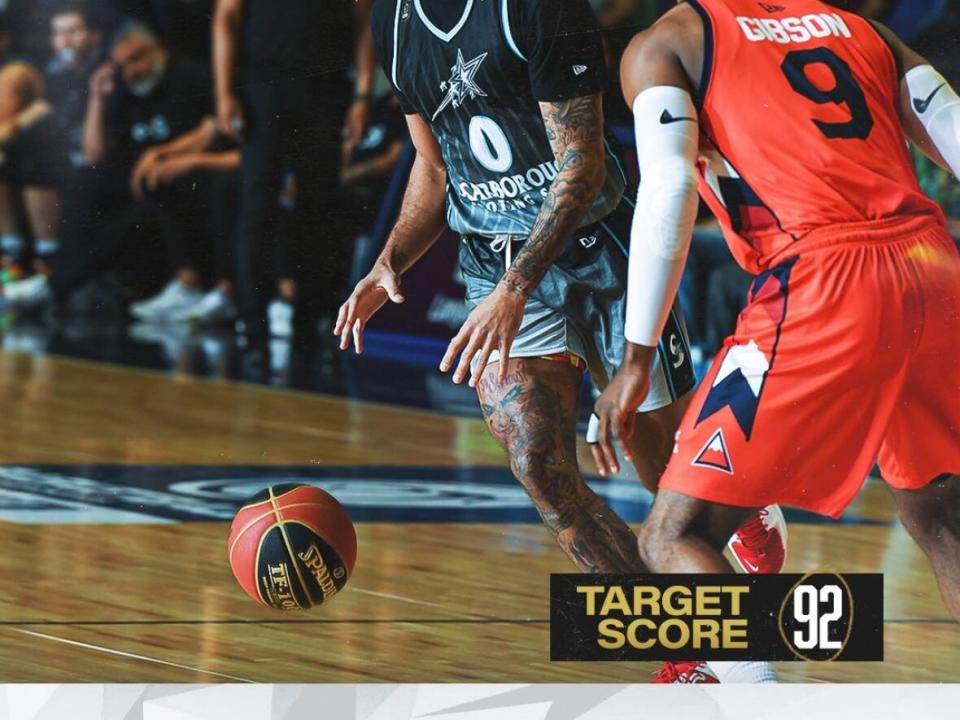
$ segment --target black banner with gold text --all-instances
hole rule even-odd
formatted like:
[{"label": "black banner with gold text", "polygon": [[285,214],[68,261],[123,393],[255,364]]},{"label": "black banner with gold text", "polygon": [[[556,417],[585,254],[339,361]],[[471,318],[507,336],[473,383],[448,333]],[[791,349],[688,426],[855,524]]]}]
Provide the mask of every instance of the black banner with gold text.
[{"label": "black banner with gold text", "polygon": [[880,574],[837,574],[821,572],[811,574],[749,575],[672,574],[668,575],[604,576],[575,574],[551,575],[551,659],[555,661],[704,660],[831,661],[879,661],[883,659],[883,582]]}]

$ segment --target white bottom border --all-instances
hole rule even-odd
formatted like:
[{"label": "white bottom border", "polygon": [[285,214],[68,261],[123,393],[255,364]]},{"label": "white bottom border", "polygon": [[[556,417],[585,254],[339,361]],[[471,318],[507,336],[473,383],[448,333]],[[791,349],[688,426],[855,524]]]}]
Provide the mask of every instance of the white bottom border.
[{"label": "white bottom border", "polygon": [[616,685],[503,685],[481,684],[447,685],[182,685],[89,684],[85,685],[0,685],[0,720],[249,720],[410,720],[429,717],[444,720],[619,720],[694,718],[698,720],[822,720],[947,718],[953,716],[960,704],[960,685],[690,685],[686,686]]}]

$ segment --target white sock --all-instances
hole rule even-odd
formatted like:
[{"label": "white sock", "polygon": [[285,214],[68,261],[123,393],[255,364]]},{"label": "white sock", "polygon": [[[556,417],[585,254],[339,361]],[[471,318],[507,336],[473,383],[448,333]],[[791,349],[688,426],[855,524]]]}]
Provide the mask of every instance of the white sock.
[{"label": "white sock", "polygon": [[25,246],[25,242],[22,236],[18,234],[9,233],[5,233],[0,236],[0,250],[6,255],[13,256],[17,256],[23,252]]},{"label": "white sock", "polygon": [[59,251],[59,240],[55,238],[39,238],[35,240],[34,247],[36,254],[42,257],[48,257]]},{"label": "white sock", "polygon": [[749,684],[778,683],[776,672],[770,662],[730,662],[726,661],[722,662],[711,661],[706,663],[709,668],[717,677],[721,684],[751,683]]}]

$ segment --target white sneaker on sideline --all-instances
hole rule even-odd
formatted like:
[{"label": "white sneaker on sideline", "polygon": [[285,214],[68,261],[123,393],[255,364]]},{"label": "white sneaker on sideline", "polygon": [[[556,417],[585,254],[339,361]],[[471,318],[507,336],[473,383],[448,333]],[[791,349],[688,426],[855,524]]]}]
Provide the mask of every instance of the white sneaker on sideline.
[{"label": "white sneaker on sideline", "polygon": [[7,307],[21,309],[32,309],[53,301],[53,294],[46,276],[38,274],[23,280],[9,282],[3,285],[2,303]]},{"label": "white sneaker on sideline", "polygon": [[288,301],[278,298],[272,301],[268,307],[267,311],[269,332],[272,337],[281,338],[290,338],[293,334],[293,324],[294,306]]},{"label": "white sneaker on sideline", "polygon": [[187,322],[201,324],[211,324],[233,320],[236,316],[236,307],[231,297],[217,288],[207,293],[195,304],[171,316],[171,322]]},{"label": "white sneaker on sideline", "polygon": [[130,304],[130,312],[134,317],[147,322],[169,322],[176,315],[199,303],[203,296],[203,292],[188,287],[175,278],[168,283],[160,293],[149,299]]}]

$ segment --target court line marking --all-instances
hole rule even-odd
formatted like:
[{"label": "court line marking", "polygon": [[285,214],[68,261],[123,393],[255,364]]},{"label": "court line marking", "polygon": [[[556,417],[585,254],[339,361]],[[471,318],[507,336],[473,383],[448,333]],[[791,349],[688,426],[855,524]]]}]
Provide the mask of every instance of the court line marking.
[{"label": "court line marking", "polygon": [[[400,618],[286,619],[260,620],[236,619],[209,620],[201,619],[137,620],[38,620],[0,621],[0,626],[15,629],[22,627],[118,626],[155,625],[329,625],[362,624],[421,624],[425,625],[464,624],[476,624],[541,625],[550,623],[550,618]],[[956,625],[955,620],[943,618],[898,618],[885,620],[884,624],[908,624]]]},{"label": "court line marking", "polygon": [[[350,593],[359,593],[375,597],[413,604],[440,609],[450,612],[451,606],[432,602],[377,591],[373,591],[354,587],[350,587]],[[490,617],[481,615],[471,614],[469,619],[490,619]]]},{"label": "court line marking", "polygon": [[431,618],[347,618],[343,619],[286,619],[264,620],[205,620],[201,619],[185,620],[92,620],[56,621],[0,621],[0,627],[10,627],[14,629],[22,626],[39,627],[157,625],[289,625],[360,624],[490,624],[536,625],[549,623],[549,618],[491,618],[487,619]]},{"label": "court line marking", "polygon": [[16,632],[27,635],[106,653],[167,666],[236,681],[247,683],[255,683],[256,681],[201,668],[173,662],[147,656],[130,653],[106,647],[63,638],[33,631],[16,628],[11,628]]}]

